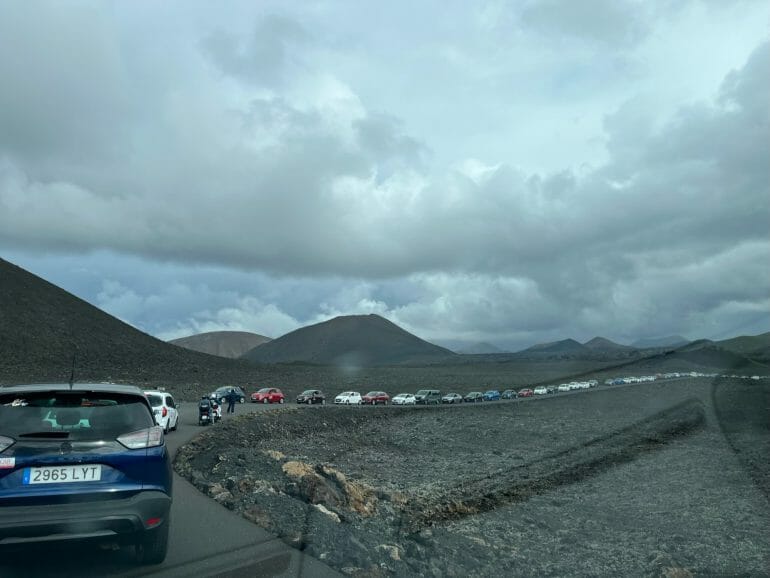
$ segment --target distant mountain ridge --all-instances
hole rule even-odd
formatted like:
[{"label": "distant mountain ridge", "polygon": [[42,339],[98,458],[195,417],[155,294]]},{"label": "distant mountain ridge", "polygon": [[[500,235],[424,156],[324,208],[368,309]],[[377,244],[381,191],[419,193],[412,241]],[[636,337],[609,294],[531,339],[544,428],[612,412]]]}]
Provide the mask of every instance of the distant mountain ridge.
[{"label": "distant mountain ridge", "polygon": [[241,331],[212,331],[170,340],[169,343],[195,351],[232,359],[238,358],[255,347],[271,341],[271,338],[256,333]]},{"label": "distant mountain ridge", "polygon": [[649,348],[672,347],[677,347],[682,346],[690,342],[690,340],[680,335],[674,335],[670,336],[653,338],[645,338],[637,340],[631,344],[633,347],[642,349]]},{"label": "distant mountain ridge", "polygon": [[491,354],[504,353],[504,351],[498,347],[488,342],[480,342],[468,344],[456,350],[459,354]]},{"label": "distant mountain ridge", "polygon": [[433,363],[456,356],[454,352],[423,340],[378,315],[363,315],[341,316],[321,323],[301,328],[265,344],[259,346],[244,354],[243,358],[253,362],[268,363],[279,363],[300,362],[327,365],[352,366],[391,365],[410,363]]}]

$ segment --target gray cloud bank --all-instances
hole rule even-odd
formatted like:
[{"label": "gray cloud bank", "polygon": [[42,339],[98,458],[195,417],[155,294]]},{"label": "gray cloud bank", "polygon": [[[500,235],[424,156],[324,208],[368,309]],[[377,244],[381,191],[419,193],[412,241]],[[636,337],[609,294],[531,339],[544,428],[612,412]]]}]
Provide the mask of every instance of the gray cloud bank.
[{"label": "gray cloud bank", "polygon": [[[228,327],[276,335],[310,319],[365,310],[381,313],[428,337],[495,339],[510,343],[561,333],[608,333],[608,328],[622,326],[624,334],[717,333],[747,325],[770,310],[770,280],[762,263],[770,262],[768,146],[770,142],[770,43],[758,45],[744,64],[726,75],[717,94],[678,106],[674,115],[662,115],[651,102],[631,98],[603,118],[606,160],[583,171],[530,172],[514,161],[486,162],[470,158],[448,167],[431,162],[431,135],[412,136],[397,116],[368,108],[352,88],[318,64],[323,41],[292,17],[262,17],[251,35],[240,36],[216,29],[189,39],[189,52],[170,50],[161,58],[133,49],[141,39],[128,38],[103,11],[82,7],[34,12],[9,3],[0,12],[0,247],[22,251],[81,253],[99,249],[152,261],[260,272],[280,284],[291,278],[319,288],[329,279],[345,279],[329,294],[319,294],[317,311],[292,313],[294,304],[252,293],[243,284],[229,292],[233,302],[209,309],[191,304],[186,321],[149,329],[170,337],[180,332]],[[624,11],[614,3],[606,3],[605,18],[588,28],[594,44],[628,46],[643,41],[650,24],[641,18],[616,26]],[[572,24],[554,1],[528,7],[520,20],[542,34],[573,37]],[[125,318],[141,325],[143,296],[112,278],[95,297],[116,311],[129,310],[132,291],[137,305]],[[147,288],[156,299],[173,298],[171,288]]]}]

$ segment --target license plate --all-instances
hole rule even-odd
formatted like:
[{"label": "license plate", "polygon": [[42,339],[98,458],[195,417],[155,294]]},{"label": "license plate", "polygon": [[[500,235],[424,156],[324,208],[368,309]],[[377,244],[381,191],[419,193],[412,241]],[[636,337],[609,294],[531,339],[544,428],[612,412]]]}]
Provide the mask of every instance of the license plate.
[{"label": "license plate", "polygon": [[58,466],[34,467],[25,469],[22,482],[26,485],[37,484],[64,483],[92,482],[101,480],[101,465],[86,465]]}]

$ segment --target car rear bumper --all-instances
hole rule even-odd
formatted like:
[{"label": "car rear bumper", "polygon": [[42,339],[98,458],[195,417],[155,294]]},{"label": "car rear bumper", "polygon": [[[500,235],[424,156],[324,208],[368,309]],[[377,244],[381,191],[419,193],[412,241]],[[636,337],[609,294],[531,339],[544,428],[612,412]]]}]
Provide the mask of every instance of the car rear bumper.
[{"label": "car rear bumper", "polygon": [[76,539],[101,538],[122,538],[131,537],[142,531],[159,525],[168,519],[171,505],[171,496],[159,491],[144,491],[127,498],[109,500],[63,504],[47,504],[0,506],[0,546],[6,545]]}]

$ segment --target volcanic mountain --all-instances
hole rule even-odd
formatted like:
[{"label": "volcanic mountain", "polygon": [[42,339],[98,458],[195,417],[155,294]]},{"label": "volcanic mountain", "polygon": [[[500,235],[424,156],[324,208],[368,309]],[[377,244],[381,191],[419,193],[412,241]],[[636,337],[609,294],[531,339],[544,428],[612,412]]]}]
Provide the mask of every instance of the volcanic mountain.
[{"label": "volcanic mountain", "polygon": [[606,338],[597,336],[583,344],[586,347],[594,351],[622,351],[634,349],[632,347],[616,343]]},{"label": "volcanic mountain", "polygon": [[559,354],[572,355],[590,353],[590,349],[584,345],[571,338],[558,341],[539,344],[534,345],[519,353],[550,354]]},{"label": "volcanic mountain", "polygon": [[195,351],[223,357],[235,359],[254,348],[270,341],[272,339],[255,333],[240,331],[215,331],[197,334],[172,340],[169,343]]},{"label": "volcanic mountain", "polygon": [[378,315],[365,315],[342,316],[317,324],[301,328],[272,341],[259,346],[245,354],[243,358],[254,362],[273,363],[300,362],[324,365],[353,366],[394,365],[416,363],[437,363],[455,356],[450,350],[428,343]]},{"label": "volcanic mountain", "polygon": [[214,384],[243,383],[254,370],[253,366],[241,360],[230,360],[195,352],[166,343],[140,331],[54,285],[0,258],[0,383],[68,380],[71,374],[74,354],[75,379],[82,381],[128,381],[138,385],[149,384],[154,385],[197,382]]}]

